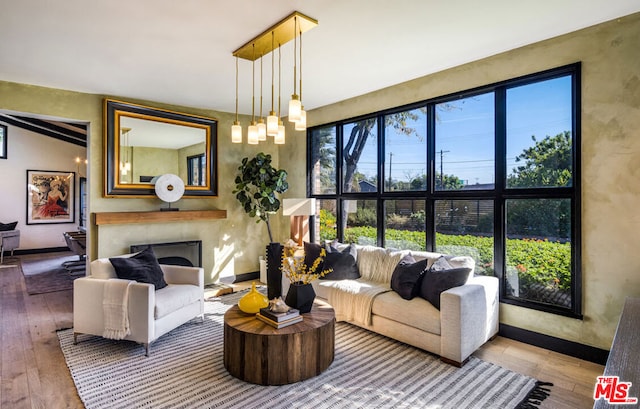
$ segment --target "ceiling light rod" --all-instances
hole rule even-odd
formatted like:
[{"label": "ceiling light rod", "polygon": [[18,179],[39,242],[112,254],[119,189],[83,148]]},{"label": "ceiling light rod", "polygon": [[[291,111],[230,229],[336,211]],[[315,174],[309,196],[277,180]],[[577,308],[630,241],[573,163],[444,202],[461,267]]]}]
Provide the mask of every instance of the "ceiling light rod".
[{"label": "ceiling light rod", "polygon": [[[318,21],[299,12],[294,12],[246,43],[242,46],[233,52],[233,56],[252,61],[265,55],[270,52],[274,51],[274,44],[282,45],[294,39],[298,32],[305,32],[318,25]],[[252,51],[255,44],[255,55]],[[272,32],[274,37],[272,42]]]},{"label": "ceiling light rod", "polygon": [[299,90],[300,94],[299,95],[301,107],[300,108],[300,116],[299,120],[295,122],[294,129],[298,131],[306,131],[306,112],[302,103],[302,32],[300,32],[299,66],[300,73],[299,78],[300,83],[299,84]]},{"label": "ceiling light rod", "polygon": [[236,73],[235,80],[235,120],[232,126],[232,143],[242,143],[242,128],[239,122],[238,117],[238,58],[236,55],[236,62],[235,69]]},{"label": "ceiling light rod", "polygon": [[[271,110],[267,118],[266,129],[266,134],[273,137],[277,136],[278,130],[278,118],[274,109],[274,94],[275,96],[274,87],[274,54],[272,51],[271,56]],[[274,41],[275,37],[274,32],[271,32],[272,49],[275,45]]]},{"label": "ceiling light rod", "polygon": [[294,49],[293,58],[294,62],[293,67],[293,93],[289,102],[288,116],[289,122],[296,122],[300,121],[301,117],[301,102],[296,92],[297,82],[297,36],[298,32],[297,23],[297,15],[294,18]]}]

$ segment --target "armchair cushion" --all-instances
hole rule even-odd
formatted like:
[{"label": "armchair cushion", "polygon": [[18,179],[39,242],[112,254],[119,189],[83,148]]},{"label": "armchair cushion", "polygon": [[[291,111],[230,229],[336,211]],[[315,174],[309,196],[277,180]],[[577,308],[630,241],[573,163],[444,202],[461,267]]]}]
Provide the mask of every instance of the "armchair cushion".
[{"label": "armchair cushion", "polygon": [[179,284],[175,285],[171,284],[155,292],[155,300],[154,319],[159,319],[185,306],[196,302],[202,298],[203,292],[197,285]]},{"label": "armchair cushion", "polygon": [[155,286],[156,291],[161,289],[167,286],[162,270],[151,248],[148,248],[128,258],[116,257],[109,259],[115,270],[117,277],[121,279],[136,280],[134,281],[152,284]]}]

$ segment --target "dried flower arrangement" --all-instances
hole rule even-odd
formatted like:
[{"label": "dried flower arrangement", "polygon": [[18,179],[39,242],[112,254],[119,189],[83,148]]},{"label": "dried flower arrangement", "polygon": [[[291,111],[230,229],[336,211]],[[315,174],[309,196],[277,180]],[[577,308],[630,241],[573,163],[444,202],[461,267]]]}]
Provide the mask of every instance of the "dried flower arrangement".
[{"label": "dried flower arrangement", "polygon": [[319,257],[316,258],[311,266],[306,266],[304,257],[295,256],[296,251],[296,247],[294,246],[285,245],[282,254],[282,266],[285,276],[293,283],[309,284],[313,280],[318,279],[328,274],[334,270],[332,269],[325,269],[317,272],[326,255],[326,251],[323,247],[320,252]]}]

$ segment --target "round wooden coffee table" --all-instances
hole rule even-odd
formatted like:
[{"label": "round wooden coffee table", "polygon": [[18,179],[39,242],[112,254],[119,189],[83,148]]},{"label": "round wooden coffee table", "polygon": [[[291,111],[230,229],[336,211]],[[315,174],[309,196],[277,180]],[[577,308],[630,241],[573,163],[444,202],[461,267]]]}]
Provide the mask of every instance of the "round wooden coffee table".
[{"label": "round wooden coffee table", "polygon": [[244,381],[264,385],[282,385],[296,382],[316,376],[326,370],[333,361],[334,357],[335,325],[335,314],[333,308],[327,303],[316,301],[309,313],[302,314],[303,318],[302,322],[278,329],[260,321],[252,314],[246,314],[235,305],[226,312],[224,318],[224,365],[230,374]]}]

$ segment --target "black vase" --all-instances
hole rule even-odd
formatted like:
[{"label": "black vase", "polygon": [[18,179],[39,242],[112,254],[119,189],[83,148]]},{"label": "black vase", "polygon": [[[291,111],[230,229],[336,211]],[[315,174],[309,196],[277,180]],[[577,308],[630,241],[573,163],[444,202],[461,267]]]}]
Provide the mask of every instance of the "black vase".
[{"label": "black vase", "polygon": [[267,295],[269,300],[283,296],[282,295],[282,254],[283,246],[279,243],[270,243],[266,248],[267,272]]},{"label": "black vase", "polygon": [[306,313],[311,311],[316,294],[311,284],[304,284],[300,282],[291,283],[284,302],[291,307],[297,309],[302,313]]}]

